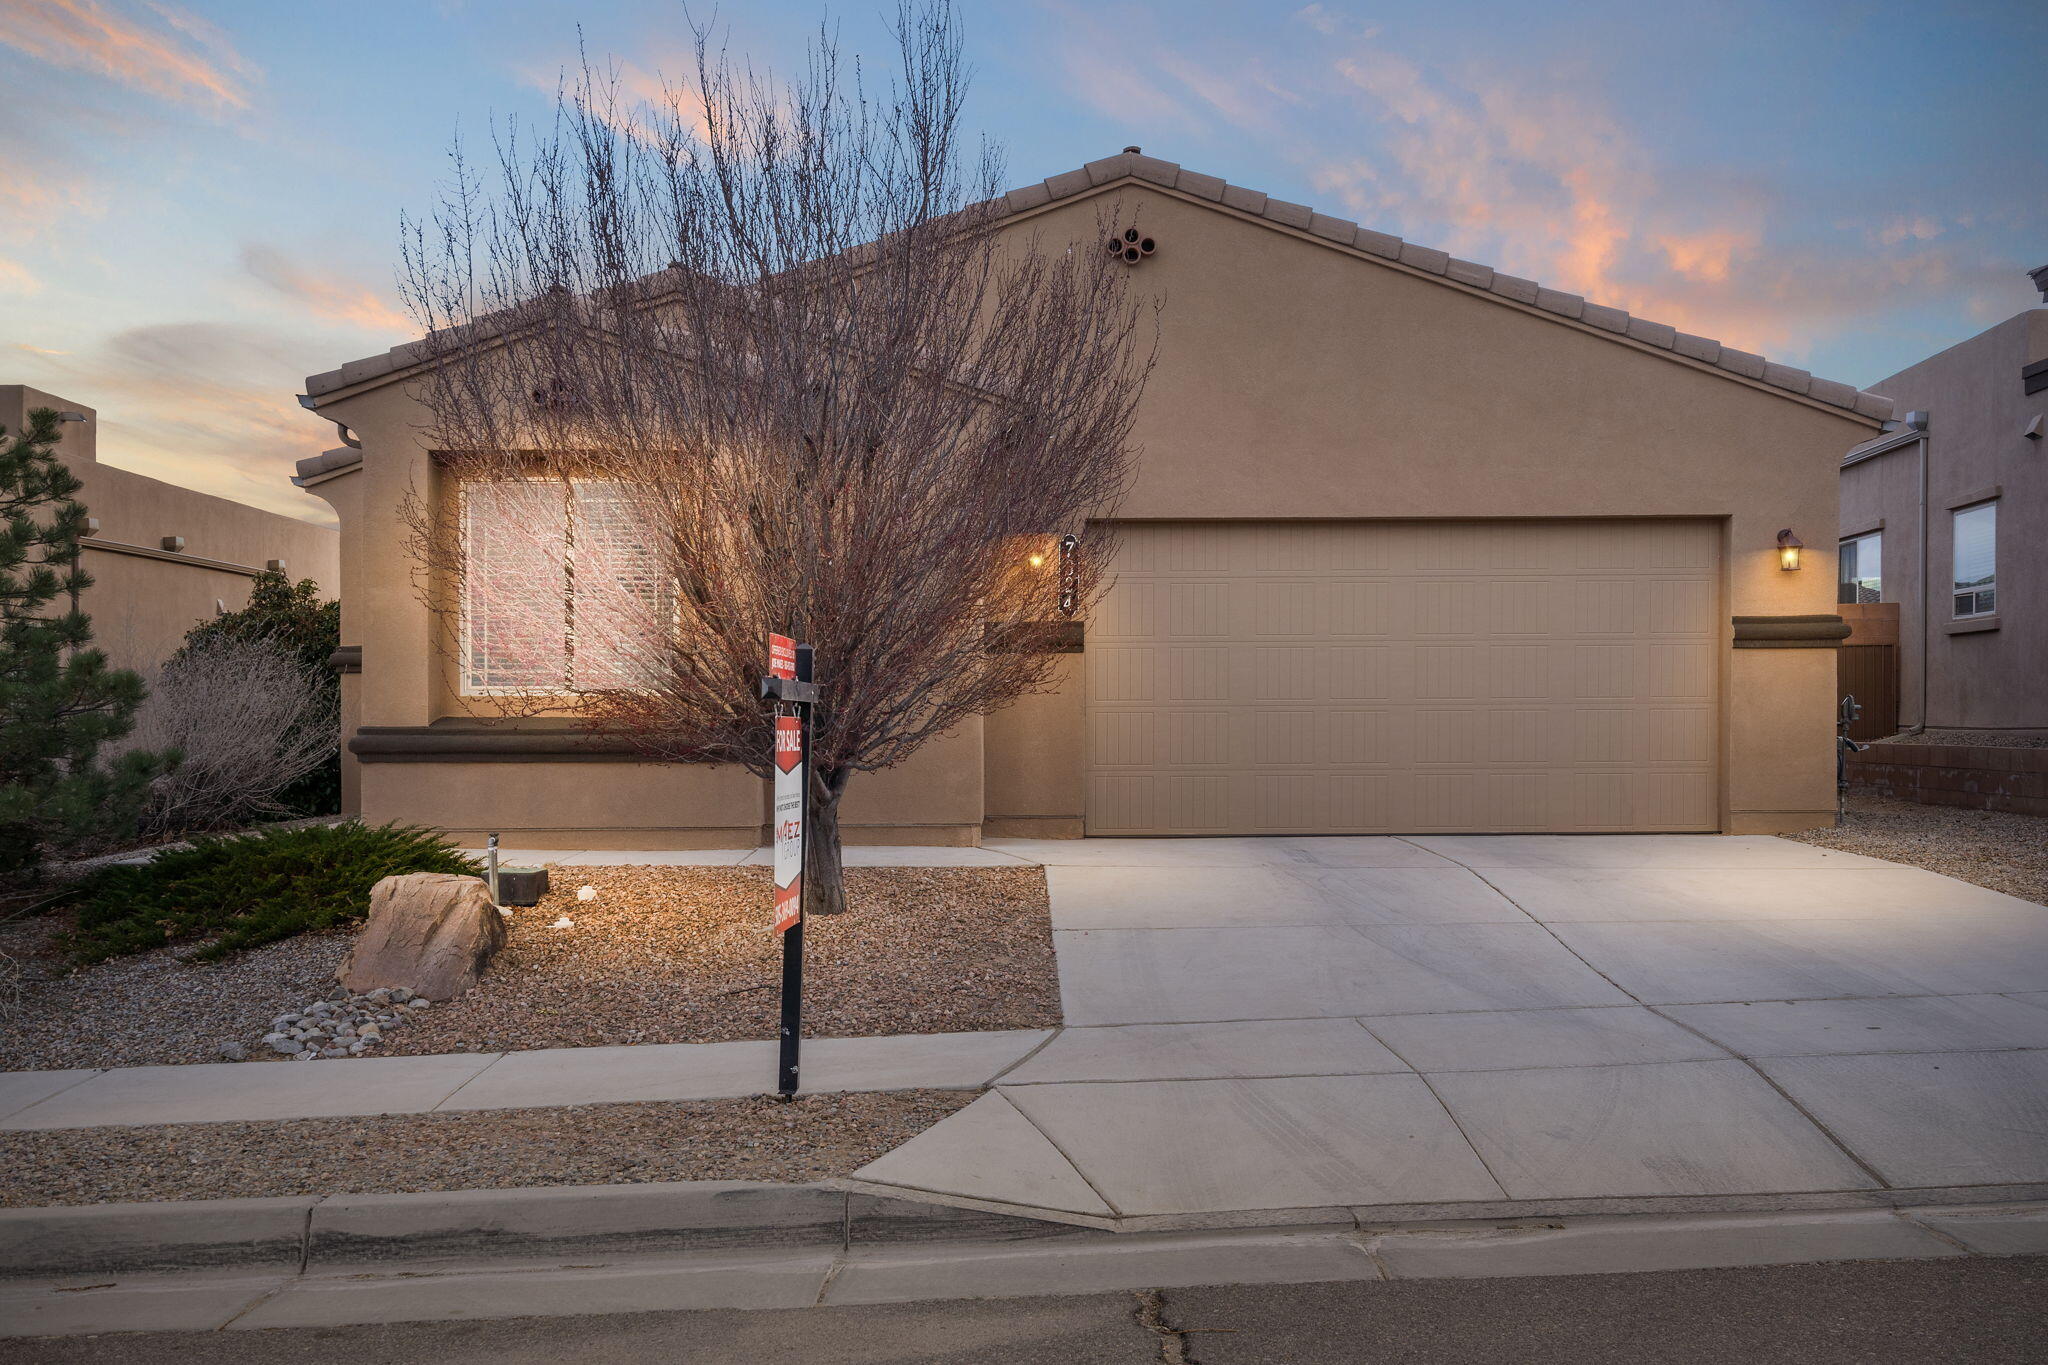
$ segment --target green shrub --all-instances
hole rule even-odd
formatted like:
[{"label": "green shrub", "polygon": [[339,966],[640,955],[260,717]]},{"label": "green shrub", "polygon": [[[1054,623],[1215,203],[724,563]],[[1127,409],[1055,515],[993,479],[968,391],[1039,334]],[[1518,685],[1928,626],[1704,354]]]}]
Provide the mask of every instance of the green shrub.
[{"label": "green shrub", "polygon": [[329,929],[364,917],[374,883],[387,876],[411,872],[474,873],[477,867],[432,830],[400,825],[369,826],[354,822],[197,839],[187,848],[162,853],[146,865],[111,867],[93,874],[79,887],[77,922],[70,945],[79,961],[88,963],[187,941],[202,941],[192,958],[210,960],[310,930]]}]

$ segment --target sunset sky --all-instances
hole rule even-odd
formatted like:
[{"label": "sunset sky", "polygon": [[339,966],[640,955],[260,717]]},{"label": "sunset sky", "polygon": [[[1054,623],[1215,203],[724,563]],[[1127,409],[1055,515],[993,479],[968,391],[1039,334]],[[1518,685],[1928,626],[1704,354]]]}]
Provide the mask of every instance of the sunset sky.
[{"label": "sunset sky", "polygon": [[[968,123],[1005,147],[1013,185],[1034,181],[1139,142],[1148,153],[1862,386],[2038,301],[2023,272],[2048,262],[2048,6],[2037,3],[1463,3],[961,0],[976,81]],[[662,0],[363,0],[321,5],[259,0],[0,0],[0,383],[25,382],[99,409],[103,460],[315,521],[328,509],[286,483],[293,461],[334,444],[332,426],[297,408],[302,378],[409,338],[393,281],[399,212],[429,210],[456,127],[482,136],[494,117],[542,117],[577,44],[620,61],[629,88],[681,70],[688,50],[681,6]],[[732,47],[787,69],[824,10],[815,0],[725,0]],[[848,48],[886,58],[877,0],[833,6]]]}]

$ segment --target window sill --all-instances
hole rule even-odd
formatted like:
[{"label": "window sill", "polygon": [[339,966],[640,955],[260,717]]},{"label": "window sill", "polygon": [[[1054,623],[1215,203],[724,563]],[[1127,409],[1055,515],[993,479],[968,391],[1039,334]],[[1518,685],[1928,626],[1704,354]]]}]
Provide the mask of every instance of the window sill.
[{"label": "window sill", "polygon": [[2001,624],[1999,616],[1993,615],[1950,621],[1944,628],[1946,634],[1955,635],[1985,632],[1998,630]]}]

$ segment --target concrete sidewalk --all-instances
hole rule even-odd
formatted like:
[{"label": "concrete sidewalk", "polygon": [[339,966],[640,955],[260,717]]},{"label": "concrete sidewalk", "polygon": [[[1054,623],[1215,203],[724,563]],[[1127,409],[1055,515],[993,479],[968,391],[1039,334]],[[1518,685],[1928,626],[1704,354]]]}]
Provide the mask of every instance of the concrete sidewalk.
[{"label": "concrete sidewalk", "polygon": [[[321,1061],[313,1064],[213,1064],[0,1074],[0,1131],[283,1119],[721,1098],[769,1093],[774,1089],[777,1043],[763,1040],[706,1044],[671,1044]],[[801,1052],[805,1092],[984,1088],[1053,1035],[1050,1029],[966,1033],[807,1040]]]},{"label": "concrete sidewalk", "polygon": [[1068,1028],[985,1096],[855,1174],[875,1186],[1126,1224],[1325,1218],[1336,1210],[1584,1199],[1743,1197],[2029,1185],[2048,1180],[2048,909],[1913,868],[1771,838],[1696,836],[1018,841],[1001,846],[1047,865]]}]

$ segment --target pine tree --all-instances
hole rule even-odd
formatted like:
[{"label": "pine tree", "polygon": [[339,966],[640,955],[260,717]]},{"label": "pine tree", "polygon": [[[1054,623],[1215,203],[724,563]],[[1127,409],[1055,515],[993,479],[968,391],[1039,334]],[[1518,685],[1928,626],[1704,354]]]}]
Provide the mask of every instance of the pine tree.
[{"label": "pine tree", "polygon": [[145,689],[137,673],[109,668],[103,652],[88,647],[92,637],[89,618],[75,605],[92,580],[79,566],[87,508],[75,497],[82,484],[57,457],[58,415],[49,408],[30,412],[27,429],[11,436],[0,426],[0,878],[33,872],[46,854],[67,852],[132,833],[150,782],[176,757],[131,751],[103,764],[100,748],[129,734]]}]

